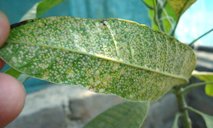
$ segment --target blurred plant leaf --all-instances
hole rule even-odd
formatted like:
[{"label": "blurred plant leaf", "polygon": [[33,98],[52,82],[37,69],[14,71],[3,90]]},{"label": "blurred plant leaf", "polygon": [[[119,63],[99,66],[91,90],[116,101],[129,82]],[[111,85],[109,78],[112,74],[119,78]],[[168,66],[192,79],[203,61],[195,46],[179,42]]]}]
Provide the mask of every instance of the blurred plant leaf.
[{"label": "blurred plant leaf", "polygon": [[21,82],[24,83],[26,79],[27,80],[29,77],[29,76],[25,74],[23,74],[20,72],[12,68],[9,68],[9,69],[4,72],[4,73],[12,76],[17,79]]},{"label": "blurred plant leaf", "polygon": [[83,128],[140,128],[140,127],[145,119],[148,111],[149,106],[149,102],[139,102],[127,101],[123,103],[122,103],[111,108],[102,113],[96,117]]},{"label": "blurred plant leaf", "polygon": [[12,68],[10,68],[3,73],[5,73],[14,77],[14,78],[18,78],[21,74],[20,72]]},{"label": "blurred plant leaf", "polygon": [[175,117],[172,128],[179,128],[178,123],[178,121],[181,115],[180,113],[176,113]]},{"label": "blurred plant leaf", "polygon": [[212,96],[213,96],[213,84],[207,84],[205,88],[205,91],[207,95]]},{"label": "blurred plant leaf", "polygon": [[213,116],[209,115],[208,115],[197,110],[191,107],[188,107],[189,111],[190,109],[191,111],[196,113],[203,117],[204,120],[207,127],[208,128],[212,128],[213,124]]},{"label": "blurred plant leaf", "polygon": [[21,21],[23,21],[31,19],[35,19],[37,14],[37,9],[38,3],[35,3],[22,17],[20,20]]},{"label": "blurred plant leaf", "polygon": [[138,100],[152,100],[157,99],[166,93],[175,85],[187,83],[195,66],[195,55],[190,47],[163,33],[154,31],[146,26],[130,21],[115,19],[96,20],[92,19],[86,19],[66,17],[48,17],[50,18],[37,19],[28,21],[14,25],[6,44],[0,50],[0,56],[11,66],[17,70],[27,75],[46,80],[54,83],[75,84],[81,84],[97,92],[106,93],[113,93],[129,99]]},{"label": "blurred plant leaf", "polygon": [[196,0],[143,0],[143,1],[147,6],[149,10],[149,14],[150,18],[152,21],[152,27],[153,29],[163,31],[167,33],[168,34],[173,35],[177,25],[181,16]]},{"label": "blurred plant leaf", "polygon": [[37,7],[36,11],[37,10],[36,16],[39,17],[43,14],[45,13],[52,8],[64,1],[65,0],[42,0],[42,1],[38,3]]},{"label": "blurred plant leaf", "polygon": [[[213,82],[213,73],[209,72],[202,72],[194,71],[192,74],[193,76],[203,81],[208,82]],[[209,96],[213,96],[213,84],[206,84],[205,89],[206,94]]]}]

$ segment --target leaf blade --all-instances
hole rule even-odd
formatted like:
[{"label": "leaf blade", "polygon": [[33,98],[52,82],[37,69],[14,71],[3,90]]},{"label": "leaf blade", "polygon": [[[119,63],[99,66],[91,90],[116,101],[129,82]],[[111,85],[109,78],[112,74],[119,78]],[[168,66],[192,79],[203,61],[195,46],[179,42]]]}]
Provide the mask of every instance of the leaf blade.
[{"label": "leaf blade", "polygon": [[[11,33],[6,45],[0,50],[0,54],[5,61],[17,70],[29,75],[52,82],[70,84],[79,84],[84,85],[98,92],[114,93],[123,97],[136,100],[147,100],[156,99],[167,92],[172,86],[187,82],[195,65],[195,56],[191,48],[164,34],[154,31],[143,25],[128,21],[116,19],[100,20],[82,19],[78,18],[62,17],[49,17],[51,18],[38,19],[29,21],[29,22],[12,29]],[[165,44],[167,50],[161,50],[165,48]],[[174,84],[170,84],[172,80]]]},{"label": "leaf blade", "polygon": [[59,4],[65,0],[42,0],[42,1],[38,3],[36,10],[36,17],[39,17],[46,12],[55,6]]},{"label": "leaf blade", "polygon": [[149,102],[139,102],[125,101],[125,102],[115,106],[107,110],[96,117],[83,128],[101,128],[105,127],[110,128],[132,128],[139,128],[145,119],[146,118],[149,106]]},{"label": "leaf blade", "polygon": [[16,70],[12,68],[10,68],[3,73],[5,73],[14,77],[17,78],[22,74]]},{"label": "leaf blade", "polygon": [[[150,18],[152,21],[152,28],[156,30],[160,30],[166,32],[167,34],[174,35],[174,33],[178,23],[181,16],[196,0],[160,0],[155,2],[155,0],[143,0],[144,3],[148,6],[149,10],[149,14]],[[157,26],[159,27],[156,27]]]},{"label": "leaf blade", "polygon": [[[202,72],[194,71],[192,74],[193,76],[203,81],[208,82],[213,82],[213,73],[209,72]],[[205,89],[205,93],[209,96],[213,96],[213,84],[206,84]]]}]

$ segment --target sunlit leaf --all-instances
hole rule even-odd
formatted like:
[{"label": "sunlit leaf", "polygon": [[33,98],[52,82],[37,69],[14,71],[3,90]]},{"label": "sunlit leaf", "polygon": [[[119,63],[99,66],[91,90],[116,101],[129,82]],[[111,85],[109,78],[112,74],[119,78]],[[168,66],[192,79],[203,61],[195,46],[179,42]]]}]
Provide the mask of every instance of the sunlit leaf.
[{"label": "sunlit leaf", "polygon": [[[202,72],[194,71],[192,74],[193,76],[203,81],[208,82],[213,82],[213,73],[209,72]],[[205,89],[206,94],[210,96],[213,96],[213,84],[206,84]]]},{"label": "sunlit leaf", "polygon": [[207,127],[208,128],[212,128],[213,124],[213,116],[212,115],[208,115],[197,110],[193,108],[189,107],[189,111],[190,109],[191,111],[196,113],[202,116],[204,120]]},{"label": "sunlit leaf", "polygon": [[125,101],[127,102],[122,103],[111,108],[99,115],[85,126],[84,128],[140,128],[141,125],[145,119],[146,116],[148,111],[149,106],[149,102],[139,102]]},{"label": "sunlit leaf", "polygon": [[174,13],[172,17],[174,17],[176,21],[191,5],[197,0],[167,0],[167,3],[171,8],[170,12],[172,9]]},{"label": "sunlit leaf", "polygon": [[38,3],[35,3],[25,14],[21,17],[20,21],[23,21],[36,18],[37,13],[37,9]]},{"label": "sunlit leaf", "polygon": [[[197,0],[143,0],[143,1],[147,6],[149,10],[150,18],[152,21],[152,25],[153,29],[160,30],[165,32],[169,34],[172,34],[179,20],[181,15]],[[159,27],[156,27],[157,26]]]},{"label": "sunlit leaf", "polygon": [[11,66],[17,70],[27,75],[46,80],[54,83],[75,84],[80,84],[89,88],[97,92],[106,93],[113,93],[129,99],[140,100],[150,100],[157,99],[171,89],[174,85],[178,85],[186,83],[190,77],[195,65],[195,54],[189,46],[181,43],[175,39],[160,32],[154,31],[143,25],[130,21],[115,19],[96,20],[66,17],[48,17],[50,18],[37,19],[21,23],[14,25],[6,44],[0,50],[0,56]]},{"label": "sunlit leaf", "polygon": [[213,96],[213,84],[207,84],[205,88],[205,91],[207,95],[212,96]]},{"label": "sunlit leaf", "polygon": [[36,16],[39,17],[40,16],[55,6],[59,4],[65,0],[43,0],[39,3],[38,3],[37,7],[37,11]]}]

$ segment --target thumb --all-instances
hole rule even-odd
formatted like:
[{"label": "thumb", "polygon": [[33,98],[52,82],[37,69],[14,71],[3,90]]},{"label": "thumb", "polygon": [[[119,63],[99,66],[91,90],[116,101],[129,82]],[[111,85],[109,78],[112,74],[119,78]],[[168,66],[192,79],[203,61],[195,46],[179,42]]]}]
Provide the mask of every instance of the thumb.
[{"label": "thumb", "polygon": [[0,73],[0,128],[2,128],[8,124],[9,123],[16,118],[21,111],[23,107],[25,98],[25,92],[23,87],[19,81],[18,81],[14,78],[8,75]]}]

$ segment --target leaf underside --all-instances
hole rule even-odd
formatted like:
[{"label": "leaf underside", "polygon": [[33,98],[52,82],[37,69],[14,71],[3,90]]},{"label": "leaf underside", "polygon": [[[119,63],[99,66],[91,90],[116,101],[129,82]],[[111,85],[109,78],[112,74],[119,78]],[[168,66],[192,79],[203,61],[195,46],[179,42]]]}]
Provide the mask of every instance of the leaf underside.
[{"label": "leaf underside", "polygon": [[135,102],[127,101],[123,103],[122,103],[111,108],[107,110],[101,114],[96,117],[83,128],[86,128],[126,128],[139,128],[145,119],[146,116],[148,111],[149,103],[150,102]]},{"label": "leaf underside", "polygon": [[168,91],[172,86],[186,83],[191,75],[191,73],[195,66],[195,56],[191,48],[186,45],[181,43],[173,38],[160,32],[154,31],[143,25],[133,22],[124,20],[116,19],[97,20],[66,17],[51,17],[47,18],[31,20],[21,25],[20,24],[11,30],[10,35],[5,46],[0,49],[0,56],[11,66],[17,70],[28,75],[55,83],[74,84],[80,84],[89,88],[97,92],[106,93],[113,93],[129,99],[138,100],[150,100],[157,99]]}]

